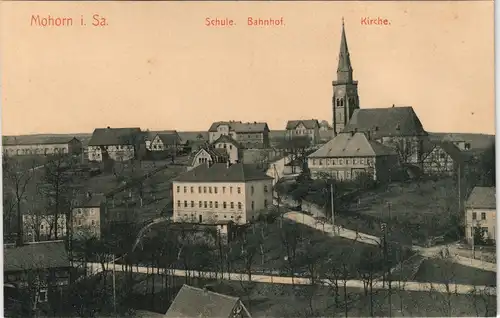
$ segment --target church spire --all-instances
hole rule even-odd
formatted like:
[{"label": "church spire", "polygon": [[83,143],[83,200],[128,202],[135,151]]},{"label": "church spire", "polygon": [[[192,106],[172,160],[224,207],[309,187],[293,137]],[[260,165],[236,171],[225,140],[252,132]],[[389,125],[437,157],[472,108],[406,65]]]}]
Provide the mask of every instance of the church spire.
[{"label": "church spire", "polygon": [[340,49],[339,57],[339,61],[337,71],[337,80],[340,82],[350,83],[353,79],[353,74],[352,76],[353,71],[351,63],[350,58],[345,31],[344,18],[342,18],[342,29]]}]

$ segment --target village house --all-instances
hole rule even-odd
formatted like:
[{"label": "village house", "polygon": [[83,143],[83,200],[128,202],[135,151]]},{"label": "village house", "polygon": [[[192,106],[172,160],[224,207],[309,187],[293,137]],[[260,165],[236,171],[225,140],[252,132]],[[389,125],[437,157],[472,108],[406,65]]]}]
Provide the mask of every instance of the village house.
[{"label": "village house", "polygon": [[173,188],[174,210],[173,216],[174,222],[216,223],[221,220],[231,220],[237,224],[244,224],[256,218],[259,212],[265,209],[272,204],[272,177],[267,176],[263,169],[258,169],[256,165],[237,163],[238,164],[208,162],[193,169],[181,175],[173,181]]},{"label": "village house", "polygon": [[369,175],[376,181],[383,182],[391,181],[392,176],[399,172],[399,162],[397,153],[391,148],[380,143],[369,139],[365,133],[353,133],[341,133],[312,154],[308,156],[308,167],[313,178],[321,176],[323,174],[338,180],[354,180],[359,176],[364,174]]},{"label": "village house", "polygon": [[194,287],[184,284],[176,296],[169,308],[165,316],[168,318],[191,317],[218,318],[251,318],[251,314],[244,305],[240,298],[222,294],[211,291],[209,286],[204,287],[203,289]]},{"label": "village house", "polygon": [[231,137],[241,145],[246,148],[269,148],[269,129],[267,123],[262,122],[244,123],[240,121],[221,121],[213,123],[209,129],[209,142],[212,143],[218,139],[222,135],[227,135]]},{"label": "village house", "polygon": [[379,142],[396,150],[402,163],[410,164],[421,167],[424,150],[424,142],[428,136],[412,107],[396,107],[385,108],[359,109],[354,110],[351,118],[345,127],[344,132],[363,132],[369,134],[370,139]]},{"label": "village house", "polygon": [[319,142],[320,138],[319,132],[320,130],[320,125],[317,119],[310,119],[308,120],[291,120],[287,122],[286,129],[286,139],[292,139],[297,136],[306,136],[311,140],[311,144],[315,144]]},{"label": "village house", "polygon": [[171,132],[164,132],[156,134],[150,142],[148,150],[153,151],[159,151],[174,150],[179,153],[183,148],[184,144],[179,135],[175,130]]},{"label": "village house", "polygon": [[96,161],[100,162],[107,158],[117,161],[125,161],[140,157],[145,150],[145,140],[140,128],[108,128],[99,128],[95,129],[91,138],[88,144],[88,157],[89,161]]},{"label": "village house", "polygon": [[[70,260],[65,245],[65,241],[48,241],[28,244],[18,247],[12,247],[4,246],[4,295],[6,312],[8,312],[10,306],[15,303],[21,301],[28,301],[30,307],[34,310],[38,308],[47,308],[49,302],[56,303],[62,294],[62,288],[70,284],[71,268]],[[30,298],[20,296],[25,293],[30,294]]]},{"label": "village house", "polygon": [[77,199],[72,209],[72,215],[73,237],[76,238],[93,236],[97,238],[101,238],[101,227],[104,223],[105,211],[105,196],[102,194],[91,194],[90,192],[83,196]]},{"label": "village house", "polygon": [[226,163],[230,161],[230,158],[227,150],[221,147],[217,148],[212,144],[205,143],[204,145],[200,147],[196,153],[192,153],[188,161],[187,166],[187,171],[191,170],[196,167],[203,164],[207,164],[208,162],[217,163]]},{"label": "village house", "polygon": [[4,155],[12,156],[33,155],[43,155],[66,154],[80,154],[82,151],[82,144],[80,140],[74,137],[45,137],[31,136],[27,138],[10,137],[4,136],[2,140],[3,151]]},{"label": "village house", "polygon": [[423,162],[422,166],[424,174],[433,175],[441,175],[452,176],[457,174],[458,172],[463,173],[467,161],[467,157],[456,145],[451,142],[447,142],[443,141],[439,142],[424,141],[424,147]]},{"label": "village house", "polygon": [[224,149],[224,151],[228,154],[230,163],[236,163],[241,161],[243,151],[243,147],[231,137],[227,135],[221,135],[218,139],[213,142],[213,145],[215,149]]},{"label": "village house", "polygon": [[496,241],[496,187],[475,187],[470,194],[465,204],[465,228],[466,240],[470,243],[472,243],[475,231],[476,228],[480,228],[486,240]]},{"label": "village house", "polygon": [[[32,212],[34,213],[27,213],[22,216],[23,224],[23,231],[24,241],[28,242],[32,242],[45,241],[52,240],[56,238],[55,231],[56,233],[55,219],[55,215],[51,214],[46,214],[38,213]],[[66,215],[62,213],[57,216],[57,238],[61,238],[65,237],[67,233],[66,222]]]},{"label": "village house", "polygon": [[324,120],[320,122],[319,135],[320,143],[325,143],[332,139],[334,136],[334,131],[333,129],[326,120]]}]

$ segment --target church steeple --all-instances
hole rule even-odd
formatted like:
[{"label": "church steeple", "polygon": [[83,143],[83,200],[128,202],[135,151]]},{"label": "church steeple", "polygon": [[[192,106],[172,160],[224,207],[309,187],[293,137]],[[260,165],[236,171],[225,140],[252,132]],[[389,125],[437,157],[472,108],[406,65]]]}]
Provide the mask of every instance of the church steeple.
[{"label": "church steeple", "polygon": [[333,114],[333,129],[335,135],[343,131],[343,130],[349,121],[355,109],[359,109],[358,83],[353,78],[353,71],[350,58],[345,31],[344,19],[342,19],[342,28],[340,50],[337,71],[337,80],[332,82],[333,90],[332,106]]},{"label": "church steeple", "polygon": [[342,29],[340,49],[338,65],[337,72],[337,82],[343,82],[348,83],[352,82],[353,76],[353,71],[351,63],[350,58],[346,36],[345,29],[344,20],[342,17]]}]

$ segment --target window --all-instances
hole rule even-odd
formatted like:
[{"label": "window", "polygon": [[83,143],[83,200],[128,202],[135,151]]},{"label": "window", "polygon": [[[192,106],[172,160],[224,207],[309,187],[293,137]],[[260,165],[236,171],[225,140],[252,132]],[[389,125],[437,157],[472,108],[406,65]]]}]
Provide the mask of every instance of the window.
[{"label": "window", "polygon": [[316,159],[314,159],[312,161],[314,167],[316,164]]},{"label": "window", "polygon": [[268,189],[266,184],[264,187],[264,192],[268,192]]},{"label": "window", "polygon": [[78,209],[77,212],[80,216],[82,213],[82,209]]},{"label": "window", "polygon": [[222,187],[222,193],[226,193],[225,192],[226,187]]},{"label": "window", "polygon": [[443,159],[446,157],[445,153],[440,153],[440,158]]},{"label": "window", "polygon": [[202,188],[200,185],[198,188],[198,193],[202,193]]},{"label": "window", "polygon": [[478,213],[474,212],[472,214],[472,219],[475,220],[477,219],[477,214]]},{"label": "window", "polygon": [[177,206],[180,207],[181,207],[181,202],[179,199],[177,202]]},{"label": "window", "polygon": [[230,187],[229,190],[230,190],[230,194],[232,194],[232,187]]},{"label": "window", "polygon": [[37,302],[47,302],[47,290],[45,289],[40,289],[40,291],[38,293],[38,298]]},{"label": "window", "polygon": [[187,193],[187,188],[188,187],[184,186],[184,193]]},{"label": "window", "polygon": [[348,165],[350,161],[348,160],[350,159],[346,159],[346,165]]},{"label": "window", "polygon": [[223,202],[223,208],[226,209],[227,207],[227,206],[226,202]]},{"label": "window", "polygon": [[229,145],[229,149],[232,150],[232,145]]},{"label": "window", "polygon": [[208,187],[209,193],[212,193],[212,187]]},{"label": "window", "polygon": [[188,207],[188,203],[185,199],[184,203],[184,207],[187,208]]},{"label": "window", "polygon": [[202,208],[202,201],[199,201],[199,208]]},{"label": "window", "polygon": [[180,191],[180,186],[177,186],[177,193],[181,192]]},{"label": "window", "polygon": [[217,194],[218,192],[218,188],[216,187],[214,187],[214,193]]},{"label": "window", "polygon": [[253,212],[254,209],[254,201],[251,202],[251,208]]},{"label": "window", "polygon": [[40,226],[41,231],[42,230],[44,229],[44,225],[42,223]]},{"label": "window", "polygon": [[353,159],[353,164],[356,164],[357,162],[357,160],[355,159]]},{"label": "window", "polygon": [[230,208],[233,209],[234,209],[234,202],[230,202]]},{"label": "window", "polygon": [[240,194],[241,192],[241,188],[239,187],[237,187],[237,193]]},{"label": "window", "polygon": [[362,158],[360,158],[359,161],[360,164],[364,164],[364,159]]},{"label": "window", "polygon": [[78,220],[78,226],[81,226],[82,225],[82,221],[80,220]]},{"label": "window", "polygon": [[190,192],[193,193],[194,193],[194,188],[192,185],[190,188]]},{"label": "window", "polygon": [[191,201],[191,206],[193,209],[195,204],[194,201]]},{"label": "window", "polygon": [[242,208],[242,203],[240,202],[238,202],[238,209],[241,210]]},{"label": "window", "polygon": [[343,159],[339,159],[339,164],[342,165],[343,163]]},{"label": "window", "polygon": [[204,208],[207,208],[207,201],[204,201]]},{"label": "window", "polygon": [[323,165],[323,163],[322,159],[319,159],[319,165]]},{"label": "window", "polygon": [[209,208],[213,208],[213,201],[210,201],[209,204]]},{"label": "window", "polygon": [[203,193],[206,193],[207,191],[207,187],[203,187]]},{"label": "window", "polygon": [[[255,194],[254,193],[254,186],[251,186],[251,195]],[[239,188],[237,189],[239,190]],[[239,193],[239,191],[237,192]]]},{"label": "window", "polygon": [[486,214],[487,213],[483,212],[481,214],[481,220],[486,220]]},{"label": "window", "polygon": [[91,220],[91,225],[94,226],[95,224],[95,220]]},{"label": "window", "polygon": [[267,200],[264,200],[264,207],[267,207]]},{"label": "window", "polygon": [[215,207],[217,210],[218,206],[218,201],[215,201]]}]

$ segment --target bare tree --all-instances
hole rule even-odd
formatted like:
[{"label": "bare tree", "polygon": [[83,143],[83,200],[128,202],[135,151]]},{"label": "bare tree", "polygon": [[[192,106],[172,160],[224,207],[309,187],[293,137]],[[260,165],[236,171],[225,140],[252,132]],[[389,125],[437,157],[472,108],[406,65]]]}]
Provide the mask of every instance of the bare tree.
[{"label": "bare tree", "polygon": [[35,171],[34,161],[31,168],[27,169],[13,158],[8,157],[4,153],[3,160],[4,199],[6,195],[14,199],[17,219],[17,245],[23,245],[23,221],[22,212],[23,208],[22,203],[26,198],[27,194],[28,186],[33,178]]}]

